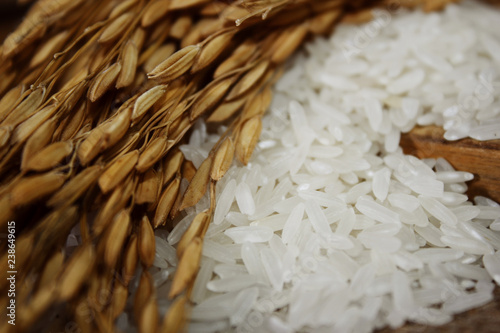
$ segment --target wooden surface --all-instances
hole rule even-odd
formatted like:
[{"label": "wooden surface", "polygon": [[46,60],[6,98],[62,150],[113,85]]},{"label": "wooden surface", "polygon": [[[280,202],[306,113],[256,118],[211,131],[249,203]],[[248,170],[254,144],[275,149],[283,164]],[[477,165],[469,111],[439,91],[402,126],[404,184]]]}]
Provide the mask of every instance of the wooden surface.
[{"label": "wooden surface", "polygon": [[493,301],[481,307],[456,315],[453,321],[445,325],[437,327],[412,324],[408,324],[398,329],[394,330],[387,328],[376,332],[379,333],[496,333],[500,332],[500,289],[496,288]]},{"label": "wooden surface", "polygon": [[482,142],[470,139],[464,139],[452,142],[443,140],[443,131],[440,127],[429,126],[427,127],[417,127],[407,134],[402,135],[401,144],[405,153],[411,154],[420,158],[433,158],[442,157],[448,160],[457,170],[470,172],[475,175],[474,180],[467,183],[469,187],[468,195],[470,199],[477,195],[481,195],[486,196],[500,202],[500,140]]},{"label": "wooden surface", "polygon": [[[442,157],[448,160],[457,170],[470,172],[475,175],[475,179],[467,183],[469,187],[468,194],[470,199],[477,195],[487,196],[500,203],[500,140],[481,142],[471,139],[467,139],[451,142],[444,140],[443,135],[444,131],[440,127],[429,126],[415,128],[409,133],[402,135],[401,140],[401,145],[405,153],[422,158],[435,158]],[[379,333],[388,333],[392,332],[403,333],[493,333],[500,332],[500,288],[496,287],[494,300],[483,307],[469,311],[465,313],[456,315],[451,323],[438,327],[410,324],[396,330],[386,329],[379,331]]]}]

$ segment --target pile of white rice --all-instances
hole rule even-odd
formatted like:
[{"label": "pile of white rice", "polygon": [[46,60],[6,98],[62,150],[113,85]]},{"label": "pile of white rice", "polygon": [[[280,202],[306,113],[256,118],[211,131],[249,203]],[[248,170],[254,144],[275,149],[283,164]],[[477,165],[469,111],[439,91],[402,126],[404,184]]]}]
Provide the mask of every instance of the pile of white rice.
[{"label": "pile of white rice", "polygon": [[[297,56],[276,86],[273,103],[265,118],[261,140],[248,166],[234,165],[218,185],[217,204],[214,219],[205,238],[201,266],[192,295],[195,306],[191,313],[190,332],[367,332],[386,326],[396,328],[408,321],[429,325],[440,325],[452,321],[453,315],[487,303],[493,299],[494,281],[500,282],[500,205],[486,198],[476,198],[475,203],[467,201],[465,182],[473,178],[472,174],[455,170],[443,159],[422,160],[403,154],[399,144],[400,134],[420,125],[436,124],[445,127],[447,139],[454,140],[469,136],[481,140],[496,139],[500,131],[500,11],[475,2],[464,2],[437,13],[377,11],[375,21],[362,26],[340,26],[330,39],[315,39]],[[171,233],[157,231],[157,257],[152,271],[158,288],[161,312],[170,304],[165,298],[169,285],[168,279],[175,269],[175,245],[196,214],[209,206],[207,196],[196,207],[192,208]],[[219,137],[208,133],[201,121],[182,151],[198,167]]]}]

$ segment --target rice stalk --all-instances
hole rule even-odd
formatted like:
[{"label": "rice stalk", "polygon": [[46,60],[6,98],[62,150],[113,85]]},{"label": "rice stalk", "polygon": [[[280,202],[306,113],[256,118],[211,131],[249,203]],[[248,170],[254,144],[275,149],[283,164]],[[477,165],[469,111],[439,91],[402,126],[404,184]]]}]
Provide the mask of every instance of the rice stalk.
[{"label": "rice stalk", "polygon": [[139,158],[139,152],[135,150],[126,154],[121,156],[113,162],[109,166],[98,179],[98,183],[101,191],[105,194],[112,190],[122,182],[134,168]]}]

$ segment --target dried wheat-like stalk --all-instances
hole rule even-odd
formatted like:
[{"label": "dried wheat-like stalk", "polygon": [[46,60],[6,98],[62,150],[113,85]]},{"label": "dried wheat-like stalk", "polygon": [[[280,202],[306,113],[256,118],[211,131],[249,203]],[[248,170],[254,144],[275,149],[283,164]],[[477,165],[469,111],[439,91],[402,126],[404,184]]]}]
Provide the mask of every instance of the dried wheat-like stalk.
[{"label": "dried wheat-like stalk", "polygon": [[[360,22],[371,18],[370,7],[395,5],[392,1],[302,0],[253,0],[226,2],[199,0],[88,0],[40,0],[33,5],[22,23],[5,41],[0,50],[0,174],[0,226],[13,218],[18,224],[18,260],[26,269],[18,277],[18,284],[24,286],[19,298],[19,324],[24,329],[35,329],[44,313],[68,301],[72,306],[66,309],[82,331],[114,331],[115,320],[125,307],[129,284],[140,263],[143,271],[134,301],[134,317],[140,331],[178,332],[185,326],[190,293],[199,265],[203,240],[215,208],[215,187],[235,159],[244,164],[248,162],[257,142],[262,126],[261,120],[272,99],[270,87],[279,75],[282,64],[309,36],[329,33],[338,21]],[[210,209],[197,215],[177,246],[179,262],[169,295],[175,301],[158,328],[156,292],[148,269],[154,262],[154,228],[172,226],[177,215],[200,200],[208,190],[210,195]],[[198,169],[177,149],[198,118],[215,125],[225,123],[227,130]],[[66,238],[75,224],[79,223],[82,245],[68,258],[62,255]],[[426,10],[440,9],[453,0],[412,0],[400,5],[421,6]],[[0,279],[0,290],[6,289],[5,279]],[[183,178],[190,183],[186,189]]]}]

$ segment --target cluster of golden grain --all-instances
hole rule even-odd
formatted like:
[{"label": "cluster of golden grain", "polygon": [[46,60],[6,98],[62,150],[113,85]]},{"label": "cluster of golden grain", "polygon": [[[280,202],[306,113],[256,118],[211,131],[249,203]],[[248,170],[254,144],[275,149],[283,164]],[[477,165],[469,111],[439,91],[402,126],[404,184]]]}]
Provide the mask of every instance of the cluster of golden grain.
[{"label": "cluster of golden grain", "polygon": [[[335,24],[342,20],[356,21],[370,18],[368,9],[377,6],[424,6],[425,10],[440,9],[451,0],[350,1],[344,0],[258,0],[236,1],[176,0],[39,0],[33,6],[22,23],[5,41],[0,50],[0,226],[6,229],[7,221],[16,220],[17,329],[23,331],[44,327],[43,315],[62,306],[64,315],[52,328],[74,321],[81,332],[114,331],[116,318],[123,312],[129,293],[129,284],[139,264],[144,267],[134,302],[134,319],[140,332],[180,332],[188,315],[189,294],[198,269],[203,239],[215,207],[215,184],[229,168],[235,156],[240,163],[247,163],[259,137],[262,117],[271,100],[271,86],[279,75],[281,64],[310,36],[330,33]],[[177,246],[179,262],[168,296],[174,302],[164,319],[158,318],[156,290],[148,270],[155,258],[154,229],[161,227],[171,228],[177,215],[200,200],[209,190],[212,208],[197,215]],[[226,124],[227,129],[198,170],[177,148],[195,122],[201,118],[215,126]],[[64,251],[67,237],[76,224],[80,227],[82,244],[70,255]],[[0,304],[6,309],[7,281],[3,276],[0,280]],[[2,320],[0,331],[5,332],[15,329]],[[1,259],[2,275],[7,272],[6,253]],[[181,179],[189,180],[189,186],[182,187]]]}]

